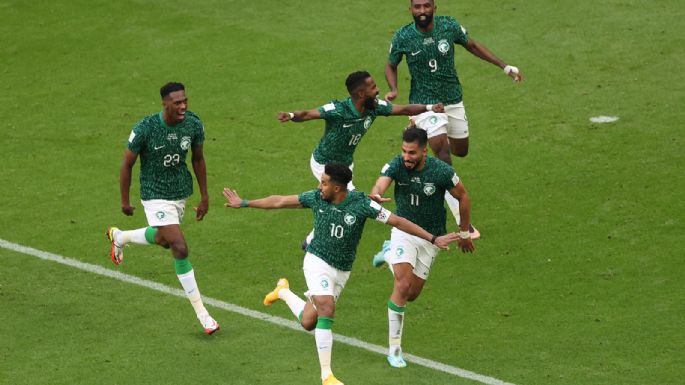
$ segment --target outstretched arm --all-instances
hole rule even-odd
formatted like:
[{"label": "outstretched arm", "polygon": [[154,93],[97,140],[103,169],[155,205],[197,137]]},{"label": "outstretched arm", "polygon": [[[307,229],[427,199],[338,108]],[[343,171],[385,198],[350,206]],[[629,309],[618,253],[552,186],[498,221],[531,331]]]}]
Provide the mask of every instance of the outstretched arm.
[{"label": "outstretched arm", "polygon": [[223,193],[228,202],[224,204],[225,207],[236,208],[247,207],[265,209],[296,208],[303,208],[299,201],[298,195],[287,195],[289,196],[274,195],[263,198],[253,200],[241,199],[235,190],[225,187]]},{"label": "outstretched arm", "polygon": [[519,72],[518,68],[506,64],[498,58],[483,45],[470,37],[468,41],[464,47],[471,53],[476,56],[497,66],[504,70],[506,74],[514,79],[514,81],[523,81],[523,74]]},{"label": "outstretched arm", "polygon": [[409,234],[417,236],[430,242],[442,249],[448,249],[449,243],[450,243],[458,239],[458,234],[454,233],[450,233],[440,236],[435,236],[416,224],[402,217],[392,214],[391,214],[386,223],[396,228]]},{"label": "outstretched arm", "polygon": [[320,119],[321,117],[320,113],[319,113],[318,109],[310,109],[312,110],[307,110],[288,112],[279,112],[277,118],[278,116],[279,121],[283,122],[292,121],[297,122],[301,122],[316,119]]},{"label": "outstretched arm", "polygon": [[377,180],[374,186],[369,194],[369,198],[381,204],[387,202],[391,200],[390,198],[383,198],[383,195],[387,190],[392,182],[392,178],[385,176],[380,176]]},{"label": "outstretched arm", "polygon": [[405,115],[412,116],[420,114],[427,111],[431,111],[440,113],[444,112],[444,106],[441,102],[436,104],[425,105],[423,104],[410,104],[406,105],[394,104],[392,106],[392,115]]},{"label": "outstretched arm", "polygon": [[459,201],[460,221],[460,230],[458,243],[463,252],[472,252],[475,248],[470,237],[469,229],[471,205],[467,191],[461,181],[449,191],[450,194]]},{"label": "outstretched arm", "polygon": [[121,209],[124,214],[128,216],[133,215],[135,208],[130,205],[130,188],[132,176],[132,168],[136,161],[138,156],[136,153],[126,148],[120,170],[120,182],[121,204]]}]

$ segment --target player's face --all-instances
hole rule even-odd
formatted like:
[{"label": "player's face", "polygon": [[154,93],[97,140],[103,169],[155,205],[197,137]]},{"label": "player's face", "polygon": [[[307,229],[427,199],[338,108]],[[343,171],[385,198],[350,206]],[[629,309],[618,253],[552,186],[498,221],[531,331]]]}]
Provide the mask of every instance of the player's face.
[{"label": "player's face", "polygon": [[412,170],[423,166],[427,152],[426,147],[420,147],[417,140],[416,142],[403,142],[402,149],[402,154],[404,166],[408,169]]},{"label": "player's face", "polygon": [[331,182],[329,175],[323,173],[321,179],[319,186],[319,191],[320,189],[322,199],[328,202],[332,201],[335,193],[337,184]]},{"label": "player's face", "polygon": [[163,99],[164,110],[166,117],[168,117],[172,124],[175,124],[181,122],[185,119],[185,113],[187,109],[188,101],[184,90],[180,90],[172,92]]},{"label": "player's face", "polygon": [[377,104],[377,97],[379,94],[379,90],[375,82],[372,77],[366,79],[363,89],[364,107],[367,109],[375,109]]},{"label": "player's face", "polygon": [[432,0],[412,0],[411,5],[411,12],[415,22],[417,26],[421,28],[425,28],[429,27],[432,22],[434,13],[437,8],[434,4]]}]

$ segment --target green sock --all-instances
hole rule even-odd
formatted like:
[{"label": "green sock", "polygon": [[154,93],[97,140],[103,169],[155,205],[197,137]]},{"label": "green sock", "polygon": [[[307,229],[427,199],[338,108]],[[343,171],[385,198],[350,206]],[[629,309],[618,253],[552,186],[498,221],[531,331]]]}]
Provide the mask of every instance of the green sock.
[{"label": "green sock", "polygon": [[175,269],[177,275],[181,275],[187,273],[192,270],[192,266],[188,258],[186,258],[181,260],[177,259],[174,259]]},{"label": "green sock", "polygon": [[149,244],[156,244],[155,236],[158,230],[154,227],[147,227],[145,230],[145,238]]}]

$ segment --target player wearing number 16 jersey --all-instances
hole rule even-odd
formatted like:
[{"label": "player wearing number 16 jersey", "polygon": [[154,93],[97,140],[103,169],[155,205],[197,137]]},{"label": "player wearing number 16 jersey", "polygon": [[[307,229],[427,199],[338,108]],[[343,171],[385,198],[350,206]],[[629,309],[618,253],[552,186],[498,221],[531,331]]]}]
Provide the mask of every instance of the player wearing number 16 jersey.
[{"label": "player wearing number 16 jersey", "polygon": [[304,258],[303,269],[308,290],[305,294],[310,301],[306,302],[290,290],[288,282],[285,278],[279,280],[275,289],[265,296],[264,305],[270,305],[280,299],[284,301],[306,330],[315,330],[314,334],[319,357],[322,385],[343,385],[333,374],[331,368],[331,358],[333,339],[332,328],[336,303],[348,279],[366,220],[370,218],[390,225],[424,240],[432,246],[444,248],[457,238],[457,234],[435,236],[408,220],[392,214],[362,192],[350,191],[346,187],[352,178],[352,173],[346,164],[338,163],[330,163],[325,165],[318,190],[313,190],[297,195],[282,196],[276,195],[249,201],[240,198],[236,191],[229,188],[224,188],[224,195],[228,202],[225,206],[235,208],[247,207],[265,209],[292,208],[308,208],[313,212],[315,235]]},{"label": "player wearing number 16 jersey", "polygon": [[135,125],[128,138],[128,145],[120,171],[120,184],[122,211],[125,215],[133,215],[134,210],[129,198],[132,168],[139,156],[141,158],[140,177],[142,201],[149,227],[126,231],[122,231],[115,227],[108,228],[107,235],[111,244],[110,257],[117,266],[123,262],[123,247],[129,243],[144,244],[156,244],[170,249],[174,258],[176,274],[190,301],[206,333],[211,334],[219,329],[219,325],[209,314],[203,304],[191,264],[188,259],[188,248],[180,227],[185,210],[186,199],[193,193],[193,181],[185,162],[188,152],[192,151],[191,161],[201,194],[201,201],[196,209],[196,220],[202,220],[208,209],[208,196],[206,182],[206,167],[203,154],[204,128],[198,116],[187,110],[187,99],[183,83],[167,83],[160,90],[163,107],[162,111],[146,117]]},{"label": "player wearing number 16 jersey", "polygon": [[[326,121],[324,134],[311,156],[310,165],[313,174],[320,183],[324,169],[324,165],[333,162],[341,163],[353,170],[353,154],[362,138],[370,128],[377,116],[404,115],[414,115],[427,111],[443,112],[443,105],[439,103],[427,105],[422,104],[400,105],[394,105],[384,100],[377,100],[379,92],[377,85],[369,73],[365,71],[359,71],[351,74],[346,78],[346,86],[350,96],[342,101],[334,100],[317,109],[289,112],[278,112],[278,119],[282,122],[292,121],[299,122],[315,119],[322,119]],[[314,230],[306,237],[303,248],[312,241]],[[351,191],[356,188],[350,179],[347,189]]]}]

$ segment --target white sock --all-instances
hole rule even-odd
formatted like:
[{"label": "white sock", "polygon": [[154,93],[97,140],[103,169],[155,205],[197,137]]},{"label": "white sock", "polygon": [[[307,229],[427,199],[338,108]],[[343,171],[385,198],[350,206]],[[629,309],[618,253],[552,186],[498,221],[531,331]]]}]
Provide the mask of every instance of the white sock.
[{"label": "white sock", "polygon": [[115,242],[118,244],[124,245],[129,243],[149,245],[150,244],[147,240],[145,236],[146,231],[147,227],[133,230],[126,231],[122,231],[116,234],[115,238]]},{"label": "white sock", "polygon": [[323,329],[315,328],[315,338],[317,349],[321,370],[321,376],[322,380],[328,377],[332,373],[331,366],[331,362],[333,338],[332,331],[331,329]]},{"label": "white sock", "polygon": [[290,290],[286,288],[279,290],[278,294],[279,298],[285,302],[291,311],[298,320],[305,306],[305,301],[299,297]]},{"label": "white sock", "polygon": [[404,312],[398,312],[389,308],[388,309],[389,333],[389,347],[388,354],[389,356],[398,355],[402,352],[401,347],[402,332],[403,328]]},{"label": "white sock", "polygon": [[446,201],[451,212],[455,219],[457,226],[461,225],[460,224],[460,220],[459,201],[454,197],[447,191],[445,193],[445,201]]},{"label": "white sock", "polygon": [[177,276],[181,284],[197,315],[199,316],[208,314],[208,312],[204,306],[201,297],[201,295],[194,276],[194,270],[190,270],[189,272]]}]

